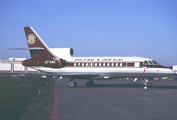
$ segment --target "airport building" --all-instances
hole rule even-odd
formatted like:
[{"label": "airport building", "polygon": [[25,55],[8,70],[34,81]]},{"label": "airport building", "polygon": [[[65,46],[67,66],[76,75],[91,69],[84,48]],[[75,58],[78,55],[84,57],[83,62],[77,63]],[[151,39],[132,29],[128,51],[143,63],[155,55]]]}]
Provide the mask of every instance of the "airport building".
[{"label": "airport building", "polygon": [[23,60],[26,60],[26,58],[10,58],[7,60],[0,60],[0,73],[27,73],[25,74],[32,73],[40,73],[40,71],[35,70],[31,68],[23,66],[21,63]]},{"label": "airport building", "polygon": [[173,65],[175,66],[172,66],[172,69],[177,72],[177,65]]}]

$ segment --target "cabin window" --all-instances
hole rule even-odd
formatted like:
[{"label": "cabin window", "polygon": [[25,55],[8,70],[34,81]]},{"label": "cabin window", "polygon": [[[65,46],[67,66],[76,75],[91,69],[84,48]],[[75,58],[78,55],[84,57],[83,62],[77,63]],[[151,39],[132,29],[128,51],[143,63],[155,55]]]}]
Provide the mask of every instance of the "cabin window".
[{"label": "cabin window", "polygon": [[112,63],[111,66],[114,66],[114,63]]},{"label": "cabin window", "polygon": [[105,63],[103,63],[103,66],[105,66]]},{"label": "cabin window", "polygon": [[76,63],[74,63],[74,66],[76,66]]},{"label": "cabin window", "polygon": [[84,63],[82,63],[82,66],[84,66]]},{"label": "cabin window", "polygon": [[80,66],[80,63],[78,63],[78,66]]},{"label": "cabin window", "polygon": [[97,63],[95,63],[95,66],[97,66]]},{"label": "cabin window", "polygon": [[86,63],[86,66],[88,66],[88,63]]},{"label": "cabin window", "polygon": [[110,66],[110,63],[107,63],[107,66]]},{"label": "cabin window", "polygon": [[93,63],[90,63],[90,66],[93,66]]},{"label": "cabin window", "polygon": [[122,67],[122,63],[120,63],[121,68]]},{"label": "cabin window", "polygon": [[118,66],[118,63],[116,63],[116,66]]},{"label": "cabin window", "polygon": [[101,66],[101,63],[99,63],[99,66]]}]

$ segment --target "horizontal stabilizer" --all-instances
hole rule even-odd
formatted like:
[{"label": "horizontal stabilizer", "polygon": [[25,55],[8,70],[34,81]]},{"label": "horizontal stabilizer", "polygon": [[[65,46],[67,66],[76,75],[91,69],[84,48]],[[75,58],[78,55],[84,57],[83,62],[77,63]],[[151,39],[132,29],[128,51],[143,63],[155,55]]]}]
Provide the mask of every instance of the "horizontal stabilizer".
[{"label": "horizontal stabilizer", "polygon": [[6,50],[44,50],[44,48],[40,47],[32,47],[28,48],[3,48]]}]

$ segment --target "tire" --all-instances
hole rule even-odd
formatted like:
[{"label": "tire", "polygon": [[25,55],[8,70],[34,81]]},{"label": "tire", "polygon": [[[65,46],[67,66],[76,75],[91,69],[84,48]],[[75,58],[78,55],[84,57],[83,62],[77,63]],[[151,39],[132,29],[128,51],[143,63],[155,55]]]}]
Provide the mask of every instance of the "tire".
[{"label": "tire", "polygon": [[149,88],[146,86],[144,86],[144,90],[147,90]]},{"label": "tire", "polygon": [[77,83],[76,82],[72,82],[72,83],[68,85],[72,88],[77,87]]}]

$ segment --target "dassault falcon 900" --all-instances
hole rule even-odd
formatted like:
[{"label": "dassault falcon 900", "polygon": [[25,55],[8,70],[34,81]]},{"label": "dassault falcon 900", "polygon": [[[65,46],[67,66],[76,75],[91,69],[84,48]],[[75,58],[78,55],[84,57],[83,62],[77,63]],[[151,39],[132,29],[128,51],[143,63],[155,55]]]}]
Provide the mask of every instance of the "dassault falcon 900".
[{"label": "dassault falcon 900", "polygon": [[148,78],[167,76],[169,76],[175,74],[175,72],[170,69],[160,65],[154,60],[148,58],[140,57],[71,57],[73,54],[73,49],[71,48],[49,48],[35,31],[32,27],[24,27],[25,32],[28,45],[27,51],[28,50],[29,50],[31,55],[31,59],[24,60],[22,63],[23,66],[27,66],[32,68],[46,73],[50,73],[52,75],[60,76],[60,78],[65,77],[69,77],[70,79],[69,86],[72,87],[77,87],[77,83],[73,80],[78,79],[88,79],[87,86],[93,86],[93,80],[101,80],[119,78],[135,78],[134,82],[135,81],[139,78],[144,78],[144,89],[147,89]]}]

